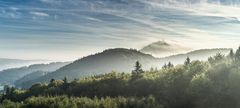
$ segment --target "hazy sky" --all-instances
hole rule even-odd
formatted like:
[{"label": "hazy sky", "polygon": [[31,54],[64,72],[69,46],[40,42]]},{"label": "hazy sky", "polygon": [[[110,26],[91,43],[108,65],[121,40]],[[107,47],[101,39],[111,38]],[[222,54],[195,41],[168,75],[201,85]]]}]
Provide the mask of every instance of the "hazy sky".
[{"label": "hazy sky", "polygon": [[63,60],[72,60],[89,54],[98,52],[108,48],[122,47],[127,48],[134,48],[138,49],[152,42],[160,40],[170,41],[194,49],[224,47],[237,47],[240,43],[240,0],[0,0],[0,58],[42,59]]}]

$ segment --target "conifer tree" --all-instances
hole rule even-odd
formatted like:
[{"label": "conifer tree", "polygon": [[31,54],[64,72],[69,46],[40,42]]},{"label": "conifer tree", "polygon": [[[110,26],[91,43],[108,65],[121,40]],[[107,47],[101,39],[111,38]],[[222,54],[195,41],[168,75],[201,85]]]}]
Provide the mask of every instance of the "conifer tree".
[{"label": "conifer tree", "polygon": [[66,75],[63,80],[65,85],[66,83],[67,85],[68,81]]},{"label": "conifer tree", "polygon": [[233,49],[231,49],[229,55],[228,53],[228,58],[233,61],[234,61],[235,57],[234,59],[235,55],[233,51]]},{"label": "conifer tree", "polygon": [[65,90],[69,87],[69,85],[66,75],[63,80],[63,82],[62,89]]},{"label": "conifer tree", "polygon": [[136,61],[135,65],[135,69],[132,71],[138,73],[142,73],[142,71],[143,73],[142,66],[139,61]]},{"label": "conifer tree", "polygon": [[167,69],[168,67],[166,63],[165,63],[162,68],[163,69]]},{"label": "conifer tree", "polygon": [[54,79],[52,79],[51,78],[50,83],[52,83],[56,80]]},{"label": "conifer tree", "polygon": [[140,77],[141,75],[139,74],[143,73],[142,66],[139,61],[136,61],[135,66],[135,68],[132,72],[132,79],[136,79]]},{"label": "conifer tree", "polygon": [[171,68],[174,67],[174,66],[170,61],[167,66],[169,67],[167,68]]},{"label": "conifer tree", "polygon": [[186,66],[190,64],[191,62],[190,58],[188,57],[187,57],[184,63]]},{"label": "conifer tree", "polygon": [[240,61],[240,47],[239,47],[236,52],[235,55],[235,60]]}]

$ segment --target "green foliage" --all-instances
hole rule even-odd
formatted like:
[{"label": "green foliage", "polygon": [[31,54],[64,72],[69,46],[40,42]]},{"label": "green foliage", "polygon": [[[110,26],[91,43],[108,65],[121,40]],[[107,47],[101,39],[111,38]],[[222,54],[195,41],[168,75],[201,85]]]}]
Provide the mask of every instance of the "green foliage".
[{"label": "green foliage", "polygon": [[228,55],[231,60],[234,60],[234,57],[235,55],[232,49],[231,48],[229,55]]},{"label": "green foliage", "polygon": [[131,72],[133,73],[137,73],[136,74],[144,72],[142,68],[142,66],[138,60],[135,65],[135,69]]},{"label": "green foliage", "polygon": [[143,76],[140,75],[145,71],[143,71],[142,66],[139,61],[136,61],[135,66],[135,68],[132,72],[132,79],[135,80]]},{"label": "green foliage", "polygon": [[239,47],[236,52],[235,55],[235,59],[238,61],[240,61],[240,47]]},{"label": "green foliage", "polygon": [[188,56],[186,60],[185,59],[184,65],[186,65],[186,66],[190,64],[191,62],[190,58]]},{"label": "green foliage", "polygon": [[81,98],[75,97],[60,96],[54,97],[45,97],[39,96],[41,97],[32,97],[27,99],[21,103],[14,103],[8,100],[5,100],[0,107],[1,108],[163,108],[162,106],[158,104],[153,96],[151,96],[140,98],[129,97],[129,98],[120,97],[112,98],[108,97],[104,98],[99,98],[95,97],[96,98],[79,97]]},{"label": "green foliage", "polygon": [[237,51],[235,55],[230,53],[231,56],[225,56],[219,53],[214,56],[209,58],[208,61],[192,61],[188,57],[183,65],[179,65],[173,66],[171,62],[165,65],[163,69],[159,70],[152,69],[149,71],[142,71],[141,65],[138,61],[132,74],[114,72],[102,75],[89,77],[78,80],[77,79],[71,82],[68,82],[66,77],[62,80],[58,80],[52,79],[48,85],[44,84],[36,84],[27,90],[19,90],[12,88],[8,88],[5,95],[3,97],[4,100],[1,107],[13,107],[18,106],[22,108],[28,107],[45,108],[63,108],[67,107],[76,108],[239,108],[240,106],[240,84],[239,86],[240,78],[239,59],[231,60],[238,57]]},{"label": "green foliage", "polygon": [[170,61],[167,65],[168,69],[169,68],[175,67],[174,66]]},{"label": "green foliage", "polygon": [[[65,62],[55,62],[57,63],[43,64],[38,64],[22,67],[18,68],[8,69],[1,71],[0,72],[0,83],[3,84],[8,84],[13,85],[15,82],[15,85],[19,86],[20,85],[24,85],[21,83],[26,82],[35,78],[42,76],[42,75],[44,72],[47,73],[53,71],[54,71],[59,68],[69,63]],[[36,73],[40,73],[38,72],[42,73],[36,75]],[[30,74],[30,78],[29,76]]]}]

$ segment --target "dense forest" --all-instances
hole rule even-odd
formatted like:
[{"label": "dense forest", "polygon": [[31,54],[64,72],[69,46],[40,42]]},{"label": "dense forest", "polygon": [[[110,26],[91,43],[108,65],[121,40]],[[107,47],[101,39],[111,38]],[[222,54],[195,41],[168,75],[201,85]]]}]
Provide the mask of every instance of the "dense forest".
[{"label": "dense forest", "polygon": [[[202,60],[207,61],[208,57],[213,56],[217,53],[220,53],[226,55],[230,52],[231,48],[225,48],[205,49],[195,50],[184,54],[180,54],[166,57],[160,58],[155,57],[149,54],[142,53],[142,52],[135,49],[118,48],[114,48],[112,49],[108,49],[101,52],[84,57],[73,62],[65,66],[61,67],[55,71],[54,71],[42,76],[36,75],[39,76],[34,78],[30,77],[29,79],[29,73],[26,77],[25,75],[25,80],[23,79],[18,80],[14,83],[16,87],[25,88],[30,88],[33,84],[41,82],[42,83],[48,83],[52,78],[57,79],[61,79],[67,76],[68,80],[71,81],[77,78],[83,78],[96,75],[100,75],[104,74],[109,73],[112,71],[131,73],[134,63],[137,61],[141,62],[142,66],[142,69],[147,70],[148,70],[152,67],[160,69],[164,63],[171,61],[171,63],[176,64],[181,64],[187,57],[191,57],[191,60]],[[32,76],[31,73],[30,76]],[[26,79],[27,76],[27,81]]]},{"label": "dense forest", "polygon": [[6,87],[6,93],[1,96],[1,103],[0,108],[240,108],[240,102],[240,48],[236,52],[230,51],[229,55],[223,55],[219,53],[212,57],[209,57],[208,61],[191,61],[191,58],[187,58],[183,64],[176,65],[174,66],[171,62],[167,63],[160,69],[151,68],[150,70],[143,70],[140,62],[136,62],[135,67],[131,73],[124,73],[112,72],[107,74],[78,79],[69,82],[67,76],[61,80],[53,79],[47,84],[40,84],[42,83],[35,84],[30,88],[26,90],[22,90],[11,87]]}]

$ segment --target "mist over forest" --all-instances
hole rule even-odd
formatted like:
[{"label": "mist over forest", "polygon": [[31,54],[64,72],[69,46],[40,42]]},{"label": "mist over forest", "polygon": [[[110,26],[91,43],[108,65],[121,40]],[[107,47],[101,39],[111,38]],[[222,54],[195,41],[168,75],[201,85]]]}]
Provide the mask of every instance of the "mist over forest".
[{"label": "mist over forest", "polygon": [[240,35],[240,0],[0,0],[0,108],[240,108],[240,49],[239,45]]}]

